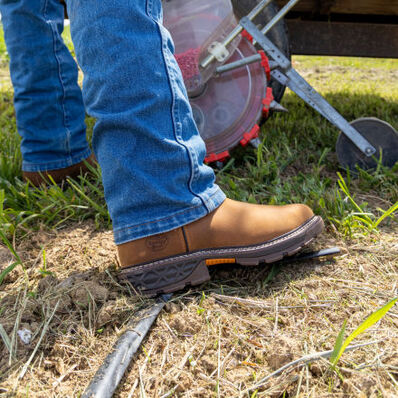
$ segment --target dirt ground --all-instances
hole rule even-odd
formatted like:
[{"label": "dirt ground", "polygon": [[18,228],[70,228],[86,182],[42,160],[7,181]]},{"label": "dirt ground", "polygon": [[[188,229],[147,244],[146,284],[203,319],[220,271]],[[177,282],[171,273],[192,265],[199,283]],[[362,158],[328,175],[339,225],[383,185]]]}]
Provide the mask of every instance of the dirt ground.
[{"label": "dirt ground", "polygon": [[[344,254],[333,261],[310,261],[283,266],[278,274],[266,285],[271,266],[250,268],[224,266],[213,271],[211,283],[176,295],[160,315],[143,346],[116,393],[116,397],[246,397],[254,396],[281,397],[398,397],[398,311],[395,307],[384,319],[353,343],[371,342],[371,344],[343,354],[339,367],[340,376],[331,371],[326,360],[313,361],[305,366],[294,366],[254,390],[260,380],[285,364],[306,355],[332,349],[344,320],[348,319],[346,336],[372,312],[397,295],[398,269],[398,232],[395,224],[384,227],[380,234],[350,242],[336,241],[332,230],[327,231],[311,248],[319,248],[339,245]],[[8,275],[0,291],[0,321],[12,343],[12,355],[0,342],[0,397],[76,397],[81,394],[131,317],[135,316],[139,310],[152,304],[152,300],[139,298],[117,282],[117,262],[111,231],[96,231],[93,223],[89,222],[57,231],[33,233],[17,248],[24,261],[24,269],[19,267]],[[0,247],[0,270],[12,261],[6,248]],[[24,345],[18,332],[25,329],[32,331],[31,342]]]}]

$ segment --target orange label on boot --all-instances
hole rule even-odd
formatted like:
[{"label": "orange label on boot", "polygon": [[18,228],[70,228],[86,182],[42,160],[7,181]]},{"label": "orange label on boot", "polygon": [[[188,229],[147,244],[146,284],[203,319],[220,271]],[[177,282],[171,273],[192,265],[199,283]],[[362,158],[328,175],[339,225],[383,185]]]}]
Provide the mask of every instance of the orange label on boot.
[{"label": "orange label on boot", "polygon": [[209,266],[220,264],[231,263],[236,263],[236,259],[234,258],[229,258],[225,259],[207,259],[206,261],[206,265]]}]

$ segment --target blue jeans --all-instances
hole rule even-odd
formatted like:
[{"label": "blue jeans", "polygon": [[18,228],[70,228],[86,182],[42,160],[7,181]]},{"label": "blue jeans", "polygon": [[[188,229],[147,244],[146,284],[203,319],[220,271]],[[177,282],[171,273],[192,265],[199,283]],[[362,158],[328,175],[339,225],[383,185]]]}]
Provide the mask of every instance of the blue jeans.
[{"label": "blue jeans", "polygon": [[[204,164],[205,146],[195,125],[181,73],[175,60],[173,44],[169,34],[162,24],[161,0],[67,0],[73,40],[78,61],[84,73],[83,95],[86,111],[96,119],[92,146],[101,167],[106,200],[113,222],[115,242],[119,244],[147,236],[166,232],[199,219],[215,209],[224,201],[225,195],[215,183],[214,171]],[[0,11],[3,17],[6,42],[11,60],[10,68],[15,91],[15,103],[19,131],[22,137],[23,168],[27,171],[57,169],[78,162],[89,155],[83,123],[84,109],[76,79],[77,69],[60,36],[63,28],[63,11],[58,0],[0,0]]]},{"label": "blue jeans", "polygon": [[91,152],[86,140],[84,119],[85,115],[81,91],[76,83],[77,79],[77,66],[61,39],[64,16],[63,8],[57,1],[25,0],[0,0],[0,6],[5,38],[10,58],[10,68],[14,91],[14,101],[18,130],[22,138],[21,149],[23,160],[22,170],[31,172],[59,169],[75,164],[88,157]]}]

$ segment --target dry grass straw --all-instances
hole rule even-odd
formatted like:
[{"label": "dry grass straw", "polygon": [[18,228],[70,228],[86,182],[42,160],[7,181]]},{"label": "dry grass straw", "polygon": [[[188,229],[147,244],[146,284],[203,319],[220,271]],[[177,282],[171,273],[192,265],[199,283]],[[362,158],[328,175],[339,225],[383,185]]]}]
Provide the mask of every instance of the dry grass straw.
[{"label": "dry grass straw", "polygon": [[[0,386],[12,396],[18,396],[29,391],[28,396],[73,396],[77,390],[82,390],[104,358],[123,329],[125,322],[149,301],[134,297],[129,290],[119,285],[114,272],[116,264],[115,251],[111,232],[93,233],[94,227],[91,222],[59,232],[41,232],[33,234],[16,247],[26,268],[26,273],[21,268],[17,268],[7,276],[0,292],[0,322],[10,341],[8,349],[0,342]],[[18,336],[17,331],[26,328],[33,332],[32,340],[29,345],[24,345]],[[46,251],[46,267],[49,275],[43,275],[43,247]]]},{"label": "dry grass straw", "polygon": [[[348,319],[347,333],[352,331],[370,314],[396,294],[398,279],[398,234],[396,229],[384,229],[379,235],[348,243],[338,242],[345,254],[334,262],[321,263],[317,261],[287,265],[264,288],[263,283],[271,268],[222,267],[213,272],[212,281],[201,288],[176,295],[161,314],[136,360],[132,365],[116,393],[117,397],[219,397],[283,396],[312,397],[333,396],[396,396],[398,377],[398,312],[395,308],[381,321],[356,340],[357,349],[344,353],[338,367],[341,377],[330,370],[330,364],[324,359],[317,360],[321,351],[331,351],[344,319]],[[93,232],[93,224],[87,223],[56,232],[42,232],[32,235],[17,247],[27,272],[17,269],[8,275],[0,295],[1,301],[0,321],[12,344],[13,357],[4,345],[0,346],[1,391],[8,396],[76,396],[83,391],[129,320],[152,301],[136,297],[125,287],[119,285],[114,271],[116,264],[111,232]],[[33,333],[32,343],[26,347],[15,333],[22,328],[29,328]],[[315,249],[336,244],[334,236],[326,235],[317,242]],[[40,273],[43,246],[46,252],[47,271],[53,273],[45,277]],[[273,376],[269,376],[290,362],[294,362]]]}]

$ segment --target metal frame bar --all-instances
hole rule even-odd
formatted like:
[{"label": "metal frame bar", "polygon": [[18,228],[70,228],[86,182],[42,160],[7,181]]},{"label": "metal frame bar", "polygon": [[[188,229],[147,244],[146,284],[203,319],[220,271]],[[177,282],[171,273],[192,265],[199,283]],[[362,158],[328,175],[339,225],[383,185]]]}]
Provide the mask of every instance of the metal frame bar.
[{"label": "metal frame bar", "polygon": [[264,50],[268,56],[280,66],[281,71],[277,70],[272,71],[271,75],[277,80],[288,87],[303,99],[307,103],[339,129],[355,144],[362,153],[369,157],[375,153],[376,149],[333,108],[310,84],[306,82],[292,66],[289,60],[247,17],[241,19],[240,24]]},{"label": "metal frame bar", "polygon": [[286,15],[300,0],[291,0],[271,19],[261,31],[262,34],[265,35]]}]

